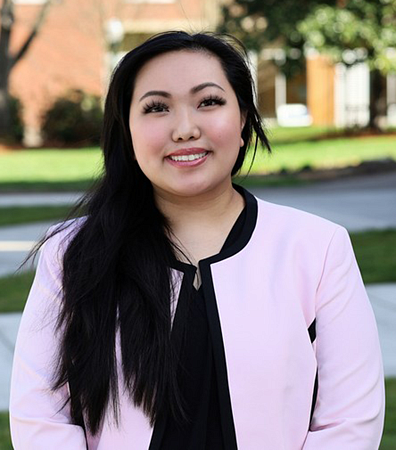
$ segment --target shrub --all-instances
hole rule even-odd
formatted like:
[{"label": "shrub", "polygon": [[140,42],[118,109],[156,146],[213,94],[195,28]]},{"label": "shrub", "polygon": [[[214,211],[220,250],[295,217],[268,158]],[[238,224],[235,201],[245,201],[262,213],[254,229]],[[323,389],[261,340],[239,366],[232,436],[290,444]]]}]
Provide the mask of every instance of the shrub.
[{"label": "shrub", "polygon": [[10,111],[11,125],[10,129],[11,133],[11,137],[17,142],[19,143],[22,141],[24,133],[24,126],[22,118],[22,105],[19,99],[15,97],[11,96],[10,101]]},{"label": "shrub", "polygon": [[42,127],[43,137],[47,143],[81,145],[99,144],[103,117],[103,113],[99,96],[87,94],[79,90],[72,90],[64,97],[57,99],[52,106],[48,109],[43,118]]},{"label": "shrub", "polygon": [[4,114],[4,117],[8,116],[8,120],[4,124],[5,128],[1,132],[1,141],[7,145],[11,145],[20,144],[22,141],[24,133],[24,127],[22,117],[22,104],[19,99],[9,94],[6,101],[8,103],[4,106],[4,110],[1,111],[1,114]]}]

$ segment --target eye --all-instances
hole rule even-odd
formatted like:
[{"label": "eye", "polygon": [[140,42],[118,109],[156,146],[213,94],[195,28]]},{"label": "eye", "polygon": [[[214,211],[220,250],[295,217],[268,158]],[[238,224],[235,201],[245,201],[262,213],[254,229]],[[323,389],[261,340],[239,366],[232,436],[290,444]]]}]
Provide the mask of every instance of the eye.
[{"label": "eye", "polygon": [[162,112],[167,111],[169,110],[167,105],[165,103],[158,101],[154,101],[154,100],[144,106],[143,111],[145,114],[150,113],[158,113]]},{"label": "eye", "polygon": [[199,106],[208,107],[218,105],[223,105],[227,102],[224,99],[218,96],[214,95],[210,95],[210,96],[202,100]]}]

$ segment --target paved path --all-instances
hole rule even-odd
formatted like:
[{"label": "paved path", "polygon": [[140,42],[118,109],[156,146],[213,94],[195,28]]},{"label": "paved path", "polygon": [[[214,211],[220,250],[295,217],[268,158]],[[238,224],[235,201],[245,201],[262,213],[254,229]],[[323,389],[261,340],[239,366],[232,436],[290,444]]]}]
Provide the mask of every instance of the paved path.
[{"label": "paved path", "polygon": [[[343,225],[350,231],[355,231],[373,228],[387,228],[396,226],[396,172],[384,174],[346,178],[332,181],[318,182],[311,185],[294,187],[260,188],[251,189],[257,196],[271,202],[283,204],[311,212]],[[0,194],[0,206],[21,205],[68,204],[72,203],[81,197],[81,193],[41,194]]]},{"label": "paved path", "polygon": [[0,314],[0,411],[4,411],[8,410],[9,403],[10,385],[13,356],[14,348],[21,316],[21,313],[10,313],[8,314]]},{"label": "paved path", "polygon": [[0,227],[0,276],[4,276],[11,273],[15,272],[40,237],[44,235],[51,223],[49,222],[35,224]]},{"label": "paved path", "polygon": [[381,175],[356,177],[317,183],[311,185],[295,187],[262,188],[252,190],[257,196],[271,202],[287,205],[313,213],[345,226],[350,231],[358,231],[370,229],[380,229],[392,227],[396,227],[396,172]]},{"label": "paved path", "polygon": [[2,193],[0,196],[0,207],[21,206],[57,205],[55,206],[73,204],[81,197],[82,193],[78,192],[67,192],[65,193]]},{"label": "paved path", "polygon": [[396,377],[396,283],[388,283],[384,284],[377,284],[369,285],[366,287],[376,318],[384,362],[385,376],[389,376]]}]

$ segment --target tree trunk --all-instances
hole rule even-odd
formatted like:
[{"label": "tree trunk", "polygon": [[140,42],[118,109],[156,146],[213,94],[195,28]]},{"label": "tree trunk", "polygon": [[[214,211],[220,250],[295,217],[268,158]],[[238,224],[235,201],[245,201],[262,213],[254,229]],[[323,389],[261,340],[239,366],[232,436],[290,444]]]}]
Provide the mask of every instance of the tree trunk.
[{"label": "tree trunk", "polygon": [[6,138],[9,134],[11,124],[10,109],[10,101],[7,87],[0,86],[0,139]]},{"label": "tree trunk", "polygon": [[1,20],[0,43],[0,62],[1,60],[0,69],[0,138],[4,138],[9,134],[11,122],[10,111],[10,101],[8,89],[8,81],[11,64],[9,52],[9,45],[13,22],[14,22],[13,9],[13,3],[9,0],[5,0],[1,9]]},{"label": "tree trunk", "polygon": [[380,113],[380,103],[382,92],[382,78],[381,74],[379,70],[373,70],[370,74],[370,106],[369,113],[370,111],[369,122],[369,128],[374,130],[379,131],[380,129],[378,121]]},{"label": "tree trunk", "polygon": [[11,71],[17,62],[21,60],[29,48],[32,42],[40,31],[53,0],[48,0],[42,5],[32,29],[26,39],[14,56],[10,54],[9,49],[11,35],[14,22],[13,0],[3,0],[3,4],[1,8],[0,52],[0,140],[10,136],[11,117],[10,106],[9,83],[9,78]]}]

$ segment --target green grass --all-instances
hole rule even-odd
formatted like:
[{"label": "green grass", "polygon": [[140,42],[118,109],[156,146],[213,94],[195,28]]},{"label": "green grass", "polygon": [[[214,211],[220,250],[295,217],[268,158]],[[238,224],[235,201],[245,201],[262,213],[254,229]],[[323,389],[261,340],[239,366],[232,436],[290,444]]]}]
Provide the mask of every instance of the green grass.
[{"label": "green grass", "polygon": [[269,139],[274,144],[284,143],[317,139],[330,138],[338,135],[344,132],[344,130],[336,128],[332,126],[322,126],[300,127],[268,127],[266,131]]},{"label": "green grass", "polygon": [[[305,127],[280,127],[276,126],[272,127],[267,127],[267,134],[271,142],[275,144],[281,144],[291,142],[314,140],[320,140],[340,137],[351,138],[361,136],[367,136],[370,134],[370,130],[365,129],[353,128],[348,129],[342,128],[337,128],[333,126],[318,126]],[[384,134],[396,133],[396,127],[390,127],[383,130]]]},{"label": "green grass", "polygon": [[12,450],[13,448],[11,444],[10,432],[9,427],[9,417],[8,413],[4,412],[3,412],[1,413],[0,414],[0,450]]},{"label": "green grass", "polygon": [[80,149],[64,149],[18,150],[0,154],[0,187],[1,191],[22,190],[85,190],[101,172],[102,156],[99,148],[82,148]]},{"label": "green grass", "polygon": [[[385,379],[386,389],[386,410],[384,431],[382,441],[380,446],[380,450],[394,450],[396,447],[396,429],[394,425],[396,422],[396,379]],[[12,450],[10,439],[9,422],[8,413],[4,412],[0,414],[0,450]]]},{"label": "green grass", "polygon": [[361,270],[363,279],[365,283],[396,282],[396,229],[389,229],[387,230],[380,230],[357,233],[352,233],[351,238],[356,256]]},{"label": "green grass", "polygon": [[396,426],[395,428],[396,420],[396,378],[395,378],[385,380],[386,392],[386,405],[385,422],[383,438],[381,443],[380,450],[396,450]]},{"label": "green grass", "polygon": [[28,271],[0,278],[0,313],[19,312],[23,310],[34,276],[34,271]]},{"label": "green grass", "polygon": [[[327,132],[330,136],[337,131],[314,127],[316,128],[299,128],[295,129],[277,128],[271,131],[273,147],[273,155],[269,156],[263,151],[258,151],[251,173],[258,174],[278,173],[282,170],[295,171],[307,166],[314,169],[321,168],[343,167],[349,165],[356,165],[363,161],[387,158],[396,159],[395,135],[391,136],[360,137],[346,138],[317,139]],[[0,191],[13,191],[86,190],[101,172],[102,157],[99,148],[74,149],[17,150],[0,154]],[[244,170],[250,165],[247,160]]]},{"label": "green grass", "polygon": [[[314,169],[338,168],[357,165],[363,161],[390,158],[396,160],[396,136],[380,136],[378,137],[342,138],[321,140],[317,141],[303,141],[280,144],[273,144],[273,154],[269,155],[259,149],[256,156],[255,161],[251,170],[250,174],[261,174],[279,172],[282,170],[293,171],[299,170],[308,166]],[[251,165],[248,160],[244,166],[244,171]]]},{"label": "green grass", "polygon": [[54,221],[62,219],[66,217],[70,210],[70,207],[66,206],[33,206],[29,207],[4,207],[0,208],[0,226],[21,224],[45,221]]},{"label": "green grass", "polygon": [[[351,237],[355,252],[365,283],[396,282],[396,253],[388,250],[396,248],[396,229],[392,230],[374,231],[359,233],[352,233]],[[33,272],[29,271],[11,276],[0,278],[0,313],[7,312],[22,311],[33,279]]]}]

